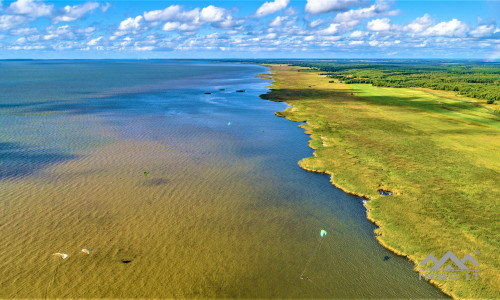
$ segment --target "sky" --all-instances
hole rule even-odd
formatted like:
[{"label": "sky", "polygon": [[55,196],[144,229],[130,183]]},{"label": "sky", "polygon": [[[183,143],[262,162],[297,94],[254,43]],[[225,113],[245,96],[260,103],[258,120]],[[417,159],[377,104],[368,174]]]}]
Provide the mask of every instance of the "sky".
[{"label": "sky", "polygon": [[271,58],[384,58],[479,59],[487,61],[498,61],[500,55],[500,1],[451,1],[326,0],[216,1],[84,1],[0,0],[0,59],[25,58],[51,59],[56,58],[78,58],[87,59],[120,58],[144,59],[161,58],[242,58],[246,59]]}]

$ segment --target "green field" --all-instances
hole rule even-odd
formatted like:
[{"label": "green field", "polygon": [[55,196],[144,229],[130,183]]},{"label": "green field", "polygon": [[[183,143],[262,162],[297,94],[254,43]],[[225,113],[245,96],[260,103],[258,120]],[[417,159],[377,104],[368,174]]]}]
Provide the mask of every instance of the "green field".
[{"label": "green field", "polygon": [[500,99],[500,64],[489,62],[464,62],[434,61],[375,61],[369,62],[365,61],[351,62],[347,61],[325,62],[311,62],[303,61],[294,63],[298,66],[308,67],[322,72],[330,77],[348,84],[367,83],[382,87],[420,87],[438,90],[453,91],[461,95],[486,100],[485,103],[492,104]]},{"label": "green field", "polygon": [[[331,83],[331,78],[301,68],[284,65],[271,65],[273,84],[271,92],[261,98],[290,103],[291,107],[277,115],[296,121],[307,122],[301,126],[311,135],[310,146],[316,150],[313,157],[303,159],[298,165],[307,170],[330,174],[332,183],[346,191],[367,197],[368,218],[381,227],[375,231],[381,244],[399,254],[407,256],[416,263],[416,270],[426,270],[425,266],[417,266],[430,252],[439,260],[449,249],[460,259],[471,253],[479,263],[480,274],[477,281],[437,280],[432,282],[454,298],[500,298],[500,260],[498,254],[500,243],[499,201],[500,189],[500,117],[496,112],[498,104],[484,106],[484,101],[455,95],[455,93],[417,88],[381,88],[366,84]],[[379,196],[381,190],[394,192],[393,196]]]}]

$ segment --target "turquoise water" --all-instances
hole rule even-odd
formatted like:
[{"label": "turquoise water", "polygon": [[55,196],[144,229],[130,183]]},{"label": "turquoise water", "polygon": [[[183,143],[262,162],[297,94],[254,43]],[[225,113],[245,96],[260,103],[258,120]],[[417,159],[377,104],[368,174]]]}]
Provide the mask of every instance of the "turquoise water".
[{"label": "turquoise water", "polygon": [[[294,297],[361,298],[433,298],[445,296],[434,287],[419,279],[410,262],[387,251],[376,242],[373,232],[375,226],[368,221],[361,199],[344,193],[330,184],[328,176],[307,172],[297,167],[298,160],[313,155],[308,145],[309,137],[294,123],[273,114],[286,108],[286,104],[261,100],[258,96],[266,92],[271,80],[254,78],[261,73],[268,73],[268,69],[257,65],[196,61],[4,61],[0,65],[0,131],[0,180],[6,189],[1,190],[0,236],[5,236],[10,248],[0,245],[0,282],[5,288],[0,297],[39,297],[45,295],[65,297]],[[60,164],[91,165],[97,161],[96,173],[107,168],[93,154],[119,141],[130,143],[145,142],[162,145],[186,160],[182,170],[168,165],[169,150],[152,157],[143,167],[151,172],[146,186],[136,189],[142,193],[151,189],[155,194],[155,209],[135,208],[134,197],[116,201],[135,210],[124,215],[143,215],[142,223],[124,222],[118,215],[104,222],[111,222],[106,232],[97,227],[87,233],[92,236],[123,231],[127,236],[95,247],[98,260],[89,271],[78,264],[79,272],[89,272],[85,279],[68,269],[73,285],[64,285],[64,277],[31,278],[42,268],[51,268],[50,261],[41,266],[34,262],[21,271],[16,264],[24,259],[23,254],[18,254],[15,261],[6,256],[8,251],[43,248],[37,242],[37,237],[52,236],[55,226],[37,226],[35,211],[15,216],[23,204],[48,203],[43,193],[31,199],[15,192],[17,184],[32,194],[44,189],[39,182],[50,182],[50,188],[66,191],[54,174]],[[182,235],[198,234],[183,228],[193,228],[216,253],[201,264],[210,264],[211,259],[222,263],[212,269],[225,274],[215,276],[213,271],[201,274],[199,263],[192,267],[189,258],[182,267],[162,270],[157,262],[164,260],[147,240],[176,230]],[[168,198],[173,187],[188,201],[192,195],[208,195],[201,202],[212,201],[226,211],[206,224],[195,221],[187,227],[154,227],[167,221],[154,212],[168,211],[168,204],[159,200],[161,195]],[[126,264],[134,276],[108,280],[95,274],[116,274],[119,267],[105,253],[123,253],[142,262]],[[70,224],[94,223],[92,217],[83,217],[79,207],[66,197],[64,216]],[[177,239],[166,251],[174,255],[196,250],[205,244]],[[109,201],[120,194],[103,180],[91,186],[107,195],[99,201]],[[97,214],[110,215],[120,210],[113,206],[100,207],[96,205],[84,208]],[[160,279],[169,273],[184,278],[182,282],[167,289]],[[140,146],[129,153],[117,149],[117,155],[141,156]],[[149,282],[126,290],[124,286],[138,279]],[[151,225],[151,232],[143,235],[133,227]],[[82,231],[75,228],[67,231],[67,242]],[[93,193],[75,182],[79,194]],[[322,243],[318,234],[322,228],[329,232]],[[224,244],[236,229],[242,235]],[[138,244],[156,251],[133,251]],[[12,230],[16,227],[27,226],[22,235]],[[124,250],[115,244],[129,243],[135,244]],[[212,284],[207,284],[204,279],[213,275]],[[148,215],[155,219],[155,224],[147,222]],[[145,253],[156,263],[148,264]],[[66,180],[68,186],[80,178]],[[64,214],[54,209],[54,217]],[[301,272],[311,281],[300,279]],[[90,243],[92,237],[80,236]]]}]

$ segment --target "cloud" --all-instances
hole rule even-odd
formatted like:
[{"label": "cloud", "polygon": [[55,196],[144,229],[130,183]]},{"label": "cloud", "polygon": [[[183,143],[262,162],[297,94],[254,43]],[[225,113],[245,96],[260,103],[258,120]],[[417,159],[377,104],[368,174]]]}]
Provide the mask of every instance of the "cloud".
[{"label": "cloud", "polygon": [[28,21],[26,17],[22,16],[14,15],[0,15],[0,31],[6,31],[14,28],[27,22]]},{"label": "cloud", "polygon": [[145,21],[150,22],[151,27],[157,26],[159,21],[167,21],[163,26],[163,30],[168,31],[178,30],[183,31],[194,31],[199,29],[209,22],[213,27],[229,29],[242,23],[238,20],[234,20],[227,9],[210,5],[202,9],[197,8],[190,10],[183,10],[181,6],[177,5],[172,5],[162,10],[157,10],[144,12],[143,16]]},{"label": "cloud", "polygon": [[299,14],[300,13],[296,11],[293,7],[291,7],[287,8],[284,12],[284,14],[290,16]]},{"label": "cloud", "polygon": [[162,30],[167,31],[172,31],[178,29],[181,24],[178,22],[166,22],[163,27]]},{"label": "cloud", "polygon": [[178,30],[183,31],[194,31],[198,29],[199,29],[199,25],[184,23],[185,24],[181,24],[178,28]]},{"label": "cloud", "polygon": [[217,7],[211,5],[202,9],[200,15],[200,20],[203,22],[218,22],[223,20],[226,14],[226,9]]},{"label": "cloud", "polygon": [[34,28],[24,28],[12,30],[10,34],[21,34],[22,36],[11,43],[11,46],[18,50],[21,49],[41,49],[64,50],[84,49],[84,47],[89,47],[85,44],[92,39],[92,35],[96,32],[96,27],[90,27],[80,28],[76,26],[65,25],[57,27],[53,25],[42,30]]},{"label": "cloud", "polygon": [[13,35],[21,35],[25,36],[37,33],[38,31],[38,29],[36,28],[20,28],[18,29],[14,29],[10,31],[10,34]]},{"label": "cloud", "polygon": [[277,12],[286,8],[291,0],[276,0],[271,2],[266,2],[259,7],[255,14],[256,17],[263,17]]},{"label": "cloud", "polygon": [[273,39],[277,37],[277,34],[275,33],[270,33],[266,35],[265,38],[268,39]]},{"label": "cloud", "polygon": [[339,30],[339,28],[340,24],[330,24],[330,26],[324,29],[317,31],[317,34],[320,35],[332,35],[336,34]]},{"label": "cloud", "polygon": [[[219,7],[212,5],[196,8],[177,5],[163,6],[159,9],[131,15],[114,23],[115,32],[108,32],[108,25],[80,28],[73,25],[58,26],[54,25],[45,28],[47,21],[32,22],[39,18],[48,18],[54,24],[81,20],[90,14],[107,10],[111,4],[95,0],[86,0],[67,6],[34,0],[11,0],[0,13],[0,46],[4,49],[40,49],[89,51],[106,50],[143,51],[244,51],[259,53],[274,51],[283,55],[291,55],[303,53],[315,55],[332,50],[342,54],[351,51],[362,54],[388,56],[389,48],[398,45],[398,55],[414,56],[421,51],[438,55],[445,53],[456,53],[454,49],[468,49],[468,58],[474,50],[481,54],[500,44],[500,32],[494,20],[480,21],[469,28],[465,22],[455,19],[443,22],[434,20],[427,14],[400,24],[389,17],[399,14],[389,3],[381,0],[371,3],[365,0],[307,0],[306,12],[302,11],[297,15],[290,6],[290,1],[261,0],[260,12],[244,17],[231,15],[238,10],[229,8],[231,4]],[[258,20],[257,16],[269,16],[264,20]],[[316,15],[327,12],[335,12],[329,15]],[[179,34],[168,34],[173,31]]]},{"label": "cloud", "polygon": [[367,32],[359,31],[356,31],[352,32],[349,36],[350,38],[359,39],[363,38],[369,34]]},{"label": "cloud", "polygon": [[124,31],[128,31],[140,29],[143,24],[143,22],[142,22],[144,18],[142,16],[138,16],[134,18],[130,17],[120,23],[118,30]]},{"label": "cloud", "polygon": [[428,14],[424,14],[424,16],[416,18],[415,20],[411,22],[403,28],[407,31],[415,33],[420,33],[427,29],[429,27],[433,25],[434,23],[433,21]]},{"label": "cloud", "polygon": [[382,18],[384,19],[376,19],[369,22],[368,21],[367,28],[368,30],[373,31],[378,31],[376,32],[383,31],[387,31],[391,29],[390,19],[386,18]]},{"label": "cloud", "polygon": [[235,20],[231,15],[227,15],[224,20],[220,22],[212,23],[212,26],[216,28],[229,29],[231,29],[239,26],[244,23],[244,20]]},{"label": "cloud", "polygon": [[177,5],[172,5],[162,10],[153,10],[155,11],[144,12],[144,19],[147,21],[159,21],[157,20],[164,21],[173,20],[181,11],[181,6]]},{"label": "cloud", "polygon": [[12,3],[11,3],[7,11],[12,14],[25,15],[32,18],[45,17],[51,16],[53,11],[53,4],[47,5],[42,2],[33,0],[18,0]]},{"label": "cloud", "polygon": [[305,7],[305,11],[312,14],[319,14],[326,13],[334,11],[344,11],[351,7],[355,7],[364,5],[367,1],[353,0],[308,0]]},{"label": "cloud", "polygon": [[364,20],[369,18],[376,17],[382,15],[388,15],[392,16],[396,15],[400,12],[396,10],[392,11],[389,11],[390,7],[385,1],[379,1],[371,6],[366,8],[354,9],[344,12],[338,13],[334,19],[334,22],[341,23],[348,28],[353,28],[360,24]]},{"label": "cloud", "polygon": [[286,16],[278,16],[268,25],[271,27],[278,27],[283,25],[283,22],[287,20],[289,18]]},{"label": "cloud", "polygon": [[88,46],[96,46],[103,38],[101,35],[100,37],[92,39],[88,42],[87,43]]},{"label": "cloud", "polygon": [[442,22],[426,29],[422,34],[424,36],[435,36],[456,37],[465,37],[468,31],[468,26],[464,23],[456,19],[452,19],[451,21],[446,22]]},{"label": "cloud", "polygon": [[134,42],[134,50],[139,51],[151,51],[155,49],[155,47],[153,46],[140,46],[140,43],[136,42],[135,44]]},{"label": "cloud", "polygon": [[469,32],[470,35],[477,38],[489,36],[493,34],[494,33],[498,32],[498,29],[496,29],[496,26],[492,25],[482,25],[477,27]]},{"label": "cloud", "polygon": [[10,50],[42,50],[46,48],[46,46],[11,46],[7,48]]},{"label": "cloud", "polygon": [[81,5],[67,6],[66,6],[60,11],[60,15],[56,16],[53,20],[53,23],[66,22],[71,22],[79,19],[89,12],[90,12],[94,10],[100,6],[99,3],[95,2],[87,2]]},{"label": "cloud", "polygon": [[58,38],[62,36],[66,36],[66,38],[71,38],[75,36],[73,28],[72,29],[69,25],[66,25],[57,27],[51,26],[46,29],[46,33],[43,37],[44,40],[50,40]]},{"label": "cloud", "polygon": [[315,20],[314,20],[309,23],[309,27],[314,28],[320,25],[325,21],[321,19],[317,19]]},{"label": "cloud", "polygon": [[112,5],[108,2],[105,2],[107,3],[101,5],[101,10],[103,13],[107,11],[111,6]]}]

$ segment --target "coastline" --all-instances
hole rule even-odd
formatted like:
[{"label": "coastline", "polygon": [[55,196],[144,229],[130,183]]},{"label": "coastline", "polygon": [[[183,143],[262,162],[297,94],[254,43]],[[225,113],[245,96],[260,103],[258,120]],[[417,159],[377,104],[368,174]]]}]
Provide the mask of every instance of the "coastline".
[{"label": "coastline", "polygon": [[[378,243],[395,254],[408,258],[414,265],[414,272],[419,273],[417,266],[422,259],[418,256],[412,255],[401,249],[401,245],[394,246],[394,239],[390,240],[384,239],[385,236],[393,234],[384,220],[380,215],[380,208],[373,204],[378,204],[384,197],[376,194],[357,191],[353,186],[348,186],[335,180],[335,172],[325,166],[328,164],[320,161],[327,158],[317,154],[323,147],[314,145],[320,145],[325,146],[322,135],[316,133],[312,127],[315,126],[314,121],[297,115],[300,110],[304,111],[308,108],[307,104],[300,103],[300,108],[293,102],[297,99],[289,100],[286,97],[294,97],[293,92],[308,92],[305,85],[303,90],[297,90],[298,86],[296,81],[292,82],[296,85],[291,88],[276,78],[276,65],[265,65],[271,69],[274,82],[270,87],[271,91],[267,94],[261,96],[262,99],[281,102],[286,102],[289,106],[285,111],[276,113],[277,116],[284,117],[290,121],[303,122],[307,124],[300,125],[310,137],[309,143],[309,147],[315,150],[312,157],[305,158],[297,163],[303,170],[330,175],[330,183],[346,193],[370,200],[363,203],[367,210],[366,215],[367,219],[378,227],[374,232]],[[444,294],[456,299],[463,298],[468,298],[472,295],[464,295],[463,289],[458,295],[455,285],[444,284],[435,280],[427,280],[432,284],[439,288]],[[487,294],[472,296],[477,296],[485,298],[491,297],[494,291],[487,291]],[[289,67],[295,72],[300,73],[297,67]],[[363,96],[351,94],[362,99]],[[392,190],[397,194],[398,188]],[[374,214],[374,209],[378,209],[376,214]],[[317,75],[318,80],[323,76]],[[495,269],[491,274],[495,275]],[[308,93],[306,97],[311,97]],[[359,174],[363,171],[359,169]],[[311,88],[311,84],[307,87]]]},{"label": "coastline", "polygon": [[[363,201],[363,205],[366,209],[366,215],[367,219],[378,227],[374,232],[377,242],[382,246],[395,254],[406,258],[415,264],[416,267],[420,262],[411,256],[392,247],[381,239],[379,238],[381,234],[380,231],[384,226],[384,222],[375,218],[371,215],[371,211],[369,203],[372,199],[372,196],[367,195],[355,192],[347,189],[343,186],[335,182],[333,178],[335,173],[328,171],[318,171],[307,167],[301,160],[297,163],[301,168],[307,171],[312,172],[323,174],[330,176],[330,183],[335,187],[339,189],[348,194],[353,195],[362,199],[369,200],[367,201]],[[433,280],[428,281],[439,288],[444,294],[449,296],[455,299],[459,299],[453,294],[443,289],[441,285],[437,281]],[[311,138],[311,140],[318,139],[313,137],[311,131],[306,130],[304,134],[308,134]],[[318,150],[316,148],[312,147],[311,143],[309,143],[309,147],[314,150]],[[419,274],[419,271],[414,267],[414,271]],[[285,117],[288,120],[298,122]],[[312,154],[316,156],[315,152]],[[293,107],[292,105],[289,107]]]}]

